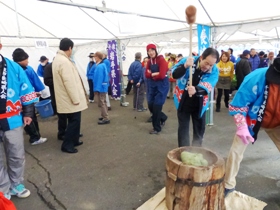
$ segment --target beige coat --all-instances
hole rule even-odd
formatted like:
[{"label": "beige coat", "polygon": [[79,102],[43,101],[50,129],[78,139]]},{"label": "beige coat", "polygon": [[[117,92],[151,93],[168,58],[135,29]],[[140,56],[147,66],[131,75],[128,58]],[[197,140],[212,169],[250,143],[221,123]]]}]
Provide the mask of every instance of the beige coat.
[{"label": "beige coat", "polygon": [[[77,69],[75,65],[64,52],[65,51],[59,50],[52,64],[54,86],[55,94],[57,109],[58,113],[73,113],[78,112],[84,110],[88,108],[87,103],[88,103],[87,96],[86,92],[79,74]],[[73,105],[77,103],[79,105]]]}]

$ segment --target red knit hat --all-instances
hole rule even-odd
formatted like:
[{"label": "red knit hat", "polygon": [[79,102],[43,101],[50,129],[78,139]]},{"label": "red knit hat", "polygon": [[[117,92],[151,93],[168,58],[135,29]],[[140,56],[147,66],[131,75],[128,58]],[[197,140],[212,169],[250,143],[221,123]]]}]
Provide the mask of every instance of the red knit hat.
[{"label": "red knit hat", "polygon": [[148,44],[146,48],[147,52],[149,49],[155,49],[156,51],[156,45],[152,44]]}]

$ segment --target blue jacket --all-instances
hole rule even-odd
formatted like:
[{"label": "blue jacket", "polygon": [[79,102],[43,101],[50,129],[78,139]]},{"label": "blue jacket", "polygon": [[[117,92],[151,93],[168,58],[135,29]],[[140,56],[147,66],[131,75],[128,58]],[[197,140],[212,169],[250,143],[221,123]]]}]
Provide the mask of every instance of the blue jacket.
[{"label": "blue jacket", "polygon": [[143,83],[143,81],[146,85],[147,79],[145,75],[145,72],[146,68],[144,67],[142,67],[142,72],[143,70],[141,77],[139,81],[139,83]]},{"label": "blue jacket", "polygon": [[43,83],[41,81],[38,76],[35,72],[33,68],[31,66],[27,66],[26,69],[24,69],[27,76],[32,86],[34,87],[35,91],[35,92],[39,92],[45,89],[45,87]]},{"label": "blue jacket", "polygon": [[[266,78],[265,74],[266,74],[268,68],[267,67],[265,68],[261,68],[256,71],[252,72],[245,77],[242,83],[229,106],[229,114],[233,116],[239,113],[243,115],[249,119],[247,119],[248,127],[251,135],[253,136],[254,134],[253,130],[252,130],[255,124],[253,122],[255,122],[257,118],[258,112],[264,100],[264,94],[266,82]],[[251,122],[253,123],[248,123],[248,121]]]},{"label": "blue jacket", "polygon": [[[204,115],[203,114],[207,109],[209,105],[209,101],[208,96],[210,92],[213,91],[219,77],[219,71],[216,65],[215,63],[211,70],[207,73],[203,74],[202,78],[197,86],[204,89],[207,93],[208,95],[204,96],[203,105],[200,116]],[[178,109],[180,101],[181,101],[182,95],[188,81],[189,77],[189,66],[184,76],[179,79],[177,79],[177,84],[175,89],[174,98],[174,103],[177,109]],[[176,68],[180,65],[185,63],[187,59],[187,57],[185,57],[180,60],[177,64],[172,67],[172,74]],[[194,62],[200,57],[196,56],[194,58]]]},{"label": "blue jacket", "polygon": [[43,67],[40,63],[37,69],[37,72],[38,76],[43,77],[44,77],[44,67],[49,64],[49,62],[44,66]]},{"label": "blue jacket", "polygon": [[260,60],[260,64],[259,64],[258,68],[268,67],[268,59],[265,58],[261,58]]},{"label": "blue jacket", "polygon": [[230,56],[230,61],[234,63],[236,62],[236,60],[235,56],[231,55]]},{"label": "blue jacket", "polygon": [[97,64],[94,73],[93,81],[94,85],[94,92],[106,93],[108,92],[109,80],[107,69],[106,65],[105,64],[101,62],[102,63]]},{"label": "blue jacket", "polygon": [[[12,112],[17,110],[21,110],[21,107],[24,106],[29,105],[35,102],[36,98],[36,95],[26,75],[26,74],[20,66],[16,63],[6,58],[5,59],[7,66],[7,71],[9,72],[7,75],[7,88],[6,109],[6,113]],[[1,119],[1,124],[3,131],[12,130],[18,127],[24,126],[23,125],[22,112],[20,112],[20,114],[5,119]]]},{"label": "blue jacket", "polygon": [[88,80],[93,80],[94,72],[96,67],[96,63],[92,61],[88,63],[86,75]]},{"label": "blue jacket", "polygon": [[258,55],[253,56],[255,57],[250,57],[249,61],[250,61],[252,67],[252,71],[253,71],[258,68],[260,63],[260,59]]},{"label": "blue jacket", "polygon": [[129,81],[132,80],[133,80],[134,84],[136,84],[140,81],[142,76],[143,76],[143,68],[141,62],[138,60],[136,60],[130,65],[128,73],[128,77]]},{"label": "blue jacket", "polygon": [[102,61],[102,63],[104,63],[106,67],[107,71],[110,76],[111,72],[111,66],[110,61],[106,58],[105,57]]}]

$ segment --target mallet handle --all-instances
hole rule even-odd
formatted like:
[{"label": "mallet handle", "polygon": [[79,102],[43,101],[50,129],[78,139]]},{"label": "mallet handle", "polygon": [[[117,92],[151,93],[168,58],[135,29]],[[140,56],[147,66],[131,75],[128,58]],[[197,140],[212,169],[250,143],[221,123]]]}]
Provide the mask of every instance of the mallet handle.
[{"label": "mallet handle", "polygon": [[[192,57],[192,24],[189,25],[190,28],[189,33],[190,33],[189,36],[189,57]],[[190,66],[189,69],[189,86],[192,86],[192,66]],[[192,97],[192,95],[189,95],[189,97]]]}]

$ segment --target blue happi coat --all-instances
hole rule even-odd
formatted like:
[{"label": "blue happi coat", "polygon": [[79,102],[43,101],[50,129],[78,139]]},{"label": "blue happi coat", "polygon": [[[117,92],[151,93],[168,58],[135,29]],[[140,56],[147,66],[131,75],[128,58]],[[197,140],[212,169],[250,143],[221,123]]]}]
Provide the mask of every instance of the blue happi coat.
[{"label": "blue happi coat", "polygon": [[[3,87],[7,90],[5,95],[4,91],[0,93],[1,101],[6,100],[6,113],[16,112],[18,111],[20,112],[16,115],[4,119],[0,119],[1,129],[5,131],[14,129],[18,127],[23,126],[23,117],[21,113],[22,106],[33,104],[36,98],[36,95],[31,84],[30,84],[29,80],[24,71],[18,64],[6,58],[5,57],[5,61],[7,66],[6,71],[4,70],[2,75],[1,82],[1,88],[3,91]],[[2,86],[4,82],[8,85],[6,86]],[[6,74],[6,79],[4,78]]]},{"label": "blue happi coat", "polygon": [[[214,64],[211,70],[204,74],[203,75],[198,85],[197,86],[204,89],[207,93],[208,94],[213,90],[218,80],[219,75],[219,71],[216,65],[217,64]],[[183,76],[179,79],[177,79],[175,91],[174,96],[174,103],[177,109],[178,109],[183,93],[189,78],[189,67],[188,67],[186,72],[184,76]],[[200,115],[201,117],[207,109],[209,105],[208,95],[205,95],[203,99],[203,106]],[[180,65],[184,64],[186,61],[188,57],[185,57],[180,60],[177,64],[172,67],[172,72]],[[199,56],[195,56],[194,59],[194,64],[199,58]],[[191,73],[194,73],[195,68],[192,68],[193,72]]]},{"label": "blue happi coat", "polygon": [[252,72],[245,77],[242,83],[229,106],[229,114],[233,116],[239,113],[245,116],[247,121],[249,131],[252,136],[256,135],[253,131],[253,129],[256,124],[258,112],[263,103],[264,99],[264,95],[266,83],[266,73],[269,67],[265,67]]},{"label": "blue happi coat", "polygon": [[26,73],[31,84],[34,88],[36,92],[39,92],[45,89],[45,86],[44,85],[38,76],[35,72],[33,68],[31,66],[27,66],[25,70],[25,74]]}]

